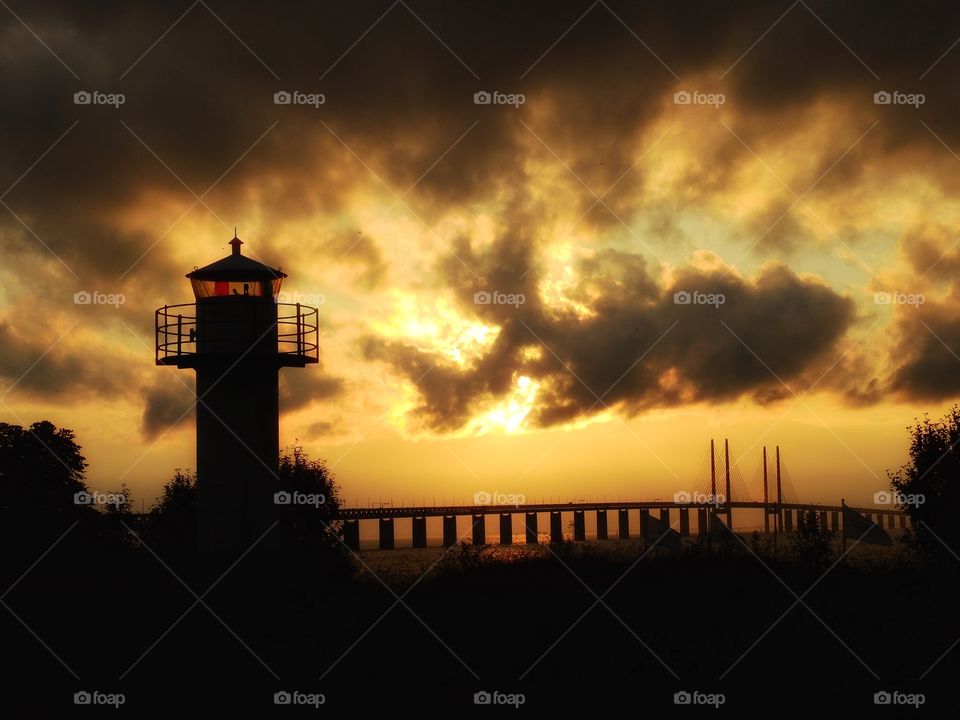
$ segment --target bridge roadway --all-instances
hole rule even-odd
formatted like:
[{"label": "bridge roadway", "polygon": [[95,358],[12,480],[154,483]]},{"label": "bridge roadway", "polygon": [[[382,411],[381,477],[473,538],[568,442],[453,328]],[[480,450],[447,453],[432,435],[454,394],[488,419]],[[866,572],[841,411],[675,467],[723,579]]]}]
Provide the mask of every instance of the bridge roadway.
[{"label": "bridge roadway", "polygon": [[[335,519],[344,520],[355,520],[389,518],[408,518],[421,517],[512,514],[642,509],[707,509],[714,508],[720,513],[724,513],[729,509],[747,508],[764,509],[764,502],[735,502],[714,504],[710,503],[687,503],[656,501],[618,501],[616,502],[552,503],[505,505],[416,506],[368,508],[341,508]],[[781,503],[770,502],[766,504],[772,514],[779,510],[799,511],[810,510],[821,512],[839,512],[843,508],[839,505]],[[849,505],[845,507],[865,515],[876,514],[888,514],[899,515],[903,512],[894,506],[859,507]]]},{"label": "bridge roadway", "polygon": [[[596,537],[602,540],[611,537],[608,511],[616,511],[614,532],[618,538],[647,537],[649,527],[671,526],[670,516],[676,510],[679,520],[679,535],[688,536],[691,531],[691,511],[695,513],[697,535],[708,534],[715,521],[709,510],[714,510],[717,516],[726,515],[725,525],[734,530],[733,509],[764,509],[764,529],[769,532],[771,515],[775,516],[774,527],[790,533],[804,511],[816,511],[823,526],[837,532],[842,526],[843,506],[789,503],[732,502],[718,504],[654,501],[583,502],[495,505],[426,506],[365,508],[341,508],[336,518],[343,521],[344,542],[352,549],[360,550],[360,520],[377,521],[379,526],[379,548],[395,549],[395,519],[411,519],[413,547],[427,547],[427,517],[442,517],[444,547],[456,544],[463,539],[458,535],[457,518],[466,516],[471,519],[470,536],[474,545],[487,544],[486,517],[498,516],[500,545],[514,543],[513,515],[524,515],[524,533],[527,543],[539,543],[538,518],[541,513],[549,515],[549,542],[562,542],[565,536],[561,517],[565,511],[573,515],[573,540],[586,540],[586,512],[596,512]],[[906,527],[906,514],[893,506],[866,508],[845,506],[877,522],[880,527]],[[631,528],[630,513],[631,509],[639,509],[640,526]],[[651,526],[652,511],[658,511],[660,525]]]}]

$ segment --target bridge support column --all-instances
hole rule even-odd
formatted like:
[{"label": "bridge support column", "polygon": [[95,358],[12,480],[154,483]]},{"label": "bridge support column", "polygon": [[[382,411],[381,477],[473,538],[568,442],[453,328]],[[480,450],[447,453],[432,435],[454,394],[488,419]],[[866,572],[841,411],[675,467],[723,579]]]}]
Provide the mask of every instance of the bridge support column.
[{"label": "bridge support column", "polygon": [[394,549],[394,522],[393,518],[379,518],[379,549]]},{"label": "bridge support column", "polygon": [[830,511],[830,530],[837,532],[839,531],[839,513],[836,511]]},{"label": "bridge support column", "polygon": [[509,545],[513,542],[512,519],[512,515],[508,513],[500,513],[500,545]]},{"label": "bridge support column", "polygon": [[629,530],[629,517],[627,509],[618,509],[618,534],[620,539],[629,539],[630,535]]},{"label": "bridge support column", "polygon": [[574,541],[585,541],[585,512],[582,510],[576,510],[573,517],[574,523]]},{"label": "bridge support column", "polygon": [[646,508],[641,508],[639,518],[639,534],[641,539],[645,541],[648,535],[648,531],[650,511]]},{"label": "bridge support column", "polygon": [[698,536],[703,537],[707,535],[709,530],[707,517],[708,519],[707,509],[702,507],[697,509],[697,516]]},{"label": "bridge support column", "polygon": [[482,514],[472,515],[472,543],[475,545],[486,545],[485,528],[485,516]]},{"label": "bridge support column", "polygon": [[689,513],[689,508],[680,508],[679,511],[680,533],[681,536],[689,536],[690,532]]},{"label": "bridge support column", "polygon": [[793,528],[793,510],[788,509],[784,511],[784,529],[788,532],[792,532]]},{"label": "bridge support column", "polygon": [[562,543],[563,539],[562,524],[562,513],[559,511],[550,511],[550,529],[551,543]]},{"label": "bridge support column", "polygon": [[413,548],[427,548],[427,528],[426,517],[414,517],[412,520],[412,532]]},{"label": "bridge support column", "polygon": [[349,550],[356,551],[360,551],[360,528],[358,520],[346,520],[343,525],[344,543]]},{"label": "bridge support column", "polygon": [[826,529],[827,527],[827,515],[826,511],[819,511],[819,519],[818,523],[821,528]]},{"label": "bridge support column", "polygon": [[670,527],[670,509],[665,507],[660,509],[660,517],[661,521],[666,527]]},{"label": "bridge support column", "polygon": [[525,515],[525,521],[526,543],[531,544],[536,544],[539,542],[538,527],[538,514],[535,512],[527,512]]},{"label": "bridge support column", "polygon": [[598,540],[604,540],[608,539],[607,512],[606,510],[598,510],[596,518],[597,532],[596,532]]},{"label": "bridge support column", "polygon": [[903,513],[899,514],[899,528],[904,529],[906,525],[906,513]]},{"label": "bridge support column", "polygon": [[457,524],[457,520],[456,516],[443,516],[443,543],[444,547],[449,547],[457,544],[458,540]]}]

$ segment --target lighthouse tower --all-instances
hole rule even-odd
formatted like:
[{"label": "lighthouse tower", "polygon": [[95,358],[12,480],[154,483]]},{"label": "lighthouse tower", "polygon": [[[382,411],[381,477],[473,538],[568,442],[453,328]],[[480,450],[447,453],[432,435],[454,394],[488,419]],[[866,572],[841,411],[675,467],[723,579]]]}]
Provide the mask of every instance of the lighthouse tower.
[{"label": "lighthouse tower", "polygon": [[156,364],[196,370],[196,410],[199,550],[201,560],[210,568],[234,561],[267,531],[276,515],[273,495],[278,486],[279,434],[278,372],[281,367],[302,367],[318,361],[317,308],[277,301],[285,273],[243,255],[235,232],[231,255],[188,273],[196,302],[162,307],[156,311]]}]

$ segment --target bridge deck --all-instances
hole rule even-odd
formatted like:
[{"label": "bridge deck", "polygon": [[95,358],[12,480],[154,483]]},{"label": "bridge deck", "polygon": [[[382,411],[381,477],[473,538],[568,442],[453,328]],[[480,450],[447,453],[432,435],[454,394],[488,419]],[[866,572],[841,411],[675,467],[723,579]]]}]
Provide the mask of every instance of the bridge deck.
[{"label": "bridge deck", "polygon": [[[682,509],[713,508],[720,512],[730,509],[745,508],[764,509],[764,502],[732,502],[715,505],[706,503],[685,503],[654,501],[623,501],[621,502],[553,503],[507,505],[412,506],[404,507],[360,508],[341,508],[336,519],[347,520],[441,516],[489,515],[506,514],[564,512],[633,509]],[[767,507],[771,513],[778,509],[787,510],[842,511],[841,505],[782,503],[767,503]],[[893,506],[885,507],[876,506],[867,508],[847,505],[848,509],[862,513],[903,514],[902,510]]]}]

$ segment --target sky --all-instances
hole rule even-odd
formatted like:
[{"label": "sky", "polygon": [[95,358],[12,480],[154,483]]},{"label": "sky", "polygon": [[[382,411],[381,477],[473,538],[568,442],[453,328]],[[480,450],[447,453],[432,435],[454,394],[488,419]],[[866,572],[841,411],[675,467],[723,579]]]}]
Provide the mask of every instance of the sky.
[{"label": "sky", "polygon": [[211,0],[163,4],[6,1],[0,14],[0,421],[25,424],[44,419],[74,429],[88,459],[90,485],[105,490],[125,481],[148,506],[175,468],[195,467],[192,372],[154,365],[154,309],[193,299],[185,273],[227,255],[235,226],[248,255],[286,271],[285,297],[320,307],[320,363],[281,371],[281,439],[329,462],[349,504],[462,502],[483,491],[559,500],[669,497],[696,484],[712,439],[727,439],[742,475],[757,488],[761,448],[779,446],[800,500],[868,502],[906,458],[909,425],[925,413],[938,416],[954,403],[960,384],[959,122],[960,10],[937,3],[809,2],[474,2],[228,3]]}]

